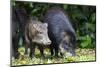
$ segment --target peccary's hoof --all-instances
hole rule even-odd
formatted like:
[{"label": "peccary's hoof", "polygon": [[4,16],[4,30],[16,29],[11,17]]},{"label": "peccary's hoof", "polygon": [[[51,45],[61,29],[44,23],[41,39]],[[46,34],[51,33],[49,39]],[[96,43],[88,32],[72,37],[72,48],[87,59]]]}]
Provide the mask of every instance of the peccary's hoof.
[{"label": "peccary's hoof", "polygon": [[15,54],[15,59],[18,59],[19,57],[19,52]]}]

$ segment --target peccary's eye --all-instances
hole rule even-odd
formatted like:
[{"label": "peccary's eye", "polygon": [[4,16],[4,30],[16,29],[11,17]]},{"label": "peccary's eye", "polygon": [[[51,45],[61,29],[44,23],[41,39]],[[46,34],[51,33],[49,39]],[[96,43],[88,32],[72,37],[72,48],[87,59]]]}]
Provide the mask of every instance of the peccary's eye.
[{"label": "peccary's eye", "polygon": [[39,34],[42,34],[42,32],[39,32]]}]

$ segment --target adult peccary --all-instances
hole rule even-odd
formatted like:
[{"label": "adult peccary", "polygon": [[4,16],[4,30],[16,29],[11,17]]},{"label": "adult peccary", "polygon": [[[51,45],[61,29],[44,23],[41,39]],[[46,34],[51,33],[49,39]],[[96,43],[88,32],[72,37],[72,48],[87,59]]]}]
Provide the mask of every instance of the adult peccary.
[{"label": "adult peccary", "polygon": [[29,21],[26,22],[28,22],[25,27],[25,38],[26,42],[25,51],[26,56],[28,53],[28,48],[29,46],[30,50],[29,56],[32,58],[34,56],[35,46],[39,46],[38,47],[40,50],[42,57],[44,56],[43,52],[44,48],[43,49],[44,45],[50,45],[51,43],[51,42],[48,36],[48,32],[47,34],[48,30],[47,31],[48,24],[47,23],[43,23],[39,21],[35,18],[34,17],[30,17]]},{"label": "adult peccary", "polygon": [[24,34],[25,25],[28,17],[27,16],[26,10],[23,8],[14,8],[13,6],[12,11],[12,20],[11,27],[12,41],[12,55],[16,58],[18,58],[19,55],[18,50],[18,45],[20,37],[22,37],[23,41],[23,43],[25,43]]},{"label": "adult peccary", "polygon": [[55,56],[60,56],[58,54],[59,50],[61,55],[65,55],[67,51],[73,55],[75,55],[76,40],[75,31],[72,26],[70,21],[68,17],[68,13],[67,15],[61,8],[55,7],[51,7],[53,8],[48,9],[46,13],[45,14],[43,21],[44,23],[48,23],[48,33],[49,37],[52,42],[50,46],[51,51],[51,55],[54,55],[55,53]]}]

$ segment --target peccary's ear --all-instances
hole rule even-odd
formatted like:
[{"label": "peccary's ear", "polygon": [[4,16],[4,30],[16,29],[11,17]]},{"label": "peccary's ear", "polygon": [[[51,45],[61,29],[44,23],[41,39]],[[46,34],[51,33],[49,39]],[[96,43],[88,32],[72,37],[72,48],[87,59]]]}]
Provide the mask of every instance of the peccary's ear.
[{"label": "peccary's ear", "polygon": [[44,26],[48,27],[48,24],[46,23],[44,23]]},{"label": "peccary's ear", "polygon": [[62,36],[66,37],[64,36],[66,36],[66,32],[62,32],[62,34],[61,32]]}]

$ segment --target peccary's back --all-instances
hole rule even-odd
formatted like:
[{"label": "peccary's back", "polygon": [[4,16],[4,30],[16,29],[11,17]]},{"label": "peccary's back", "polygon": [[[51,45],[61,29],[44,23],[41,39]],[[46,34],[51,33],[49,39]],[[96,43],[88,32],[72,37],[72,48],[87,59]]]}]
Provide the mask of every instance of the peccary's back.
[{"label": "peccary's back", "polygon": [[[50,28],[52,27],[53,29],[53,27],[57,27],[61,29],[59,30],[64,30],[74,32],[73,28],[70,21],[69,20],[68,15],[67,17],[67,13],[66,15],[65,12],[59,8],[52,8],[50,9],[49,9],[45,15],[44,22],[48,23]],[[54,28],[54,29],[55,29],[56,28]]]}]

